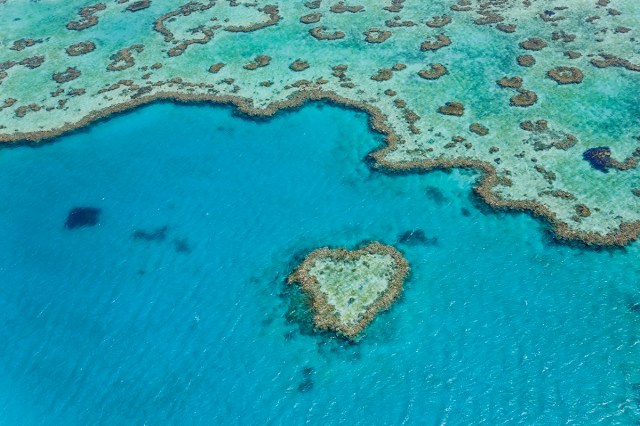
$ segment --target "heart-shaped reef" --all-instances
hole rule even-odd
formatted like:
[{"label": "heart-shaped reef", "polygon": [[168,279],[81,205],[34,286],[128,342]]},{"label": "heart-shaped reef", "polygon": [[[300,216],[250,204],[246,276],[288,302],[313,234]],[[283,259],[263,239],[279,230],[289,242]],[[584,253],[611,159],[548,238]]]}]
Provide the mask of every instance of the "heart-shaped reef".
[{"label": "heart-shaped reef", "polygon": [[312,251],[288,278],[289,283],[298,283],[309,296],[314,314],[314,323],[317,329],[330,330],[353,341],[379,312],[388,308],[401,292],[403,283],[409,272],[408,262],[397,249],[377,242],[373,242],[356,250],[322,248]]}]

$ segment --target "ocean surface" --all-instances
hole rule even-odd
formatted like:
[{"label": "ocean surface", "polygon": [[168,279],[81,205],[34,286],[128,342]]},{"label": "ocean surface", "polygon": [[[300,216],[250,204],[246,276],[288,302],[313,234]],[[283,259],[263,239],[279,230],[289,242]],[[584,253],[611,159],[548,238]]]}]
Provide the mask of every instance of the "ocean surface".
[{"label": "ocean surface", "polygon": [[[368,129],[366,115],[316,103],[260,123],[234,115],[230,108],[161,103],[123,114],[35,148],[23,146],[0,151],[0,425],[318,424],[596,424],[637,424],[640,420],[640,249],[638,242],[623,250],[590,250],[555,243],[542,223],[524,214],[490,212],[470,194],[477,175],[469,171],[434,172],[421,175],[390,176],[371,170],[363,159],[383,141]],[[300,294],[284,280],[306,253],[324,245],[353,248],[370,239],[399,247],[413,268],[401,299],[372,323],[358,344],[311,332]],[[97,226],[64,228],[68,213],[74,207],[93,207],[101,210]]]}]

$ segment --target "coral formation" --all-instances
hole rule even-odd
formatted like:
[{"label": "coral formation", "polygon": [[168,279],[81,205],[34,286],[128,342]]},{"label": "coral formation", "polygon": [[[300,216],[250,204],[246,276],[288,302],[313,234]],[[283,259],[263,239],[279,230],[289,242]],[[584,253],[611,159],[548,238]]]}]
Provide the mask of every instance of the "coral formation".
[{"label": "coral formation", "polygon": [[523,41],[518,45],[523,49],[527,50],[538,51],[543,49],[548,45],[545,41],[540,38],[536,37],[533,37]]},{"label": "coral formation", "polygon": [[442,16],[436,16],[432,17],[432,19],[426,21],[426,25],[432,28],[440,28],[444,26],[449,24],[452,20],[450,16],[444,15]]},{"label": "coral formation", "polygon": [[143,44],[135,44],[127,48],[120,49],[116,54],[114,54],[110,57],[111,61],[107,66],[108,71],[122,71],[131,67],[135,65],[135,61],[133,56],[133,52],[139,53],[143,52],[144,48]]},{"label": "coral formation", "polygon": [[369,43],[381,43],[389,39],[392,35],[391,31],[375,28],[371,28],[366,31],[362,34],[365,36],[365,41]]},{"label": "coral formation", "polygon": [[435,51],[447,46],[451,45],[451,39],[447,36],[443,34],[439,34],[435,39],[435,41],[427,40],[423,41],[420,46],[420,50],[425,51]]},{"label": "coral formation", "polygon": [[582,82],[584,76],[582,72],[578,68],[572,67],[561,66],[551,70],[547,72],[547,76],[555,81],[559,84],[578,84]]},{"label": "coral formation", "polygon": [[95,50],[96,46],[94,42],[88,41],[82,41],[84,42],[79,42],[71,45],[65,49],[66,53],[70,56],[78,56],[86,54],[91,52]]},{"label": "coral formation", "polygon": [[309,296],[314,315],[315,328],[333,331],[349,339],[356,339],[369,323],[373,321],[379,312],[388,309],[401,292],[403,283],[409,272],[409,265],[400,252],[393,247],[374,242],[355,250],[321,248],[311,252],[288,278],[289,283],[298,283]]},{"label": "coral formation", "polygon": [[71,230],[83,227],[91,227],[97,225],[99,221],[99,217],[101,212],[101,209],[93,207],[75,207],[69,211],[68,215],[65,222],[64,227]]},{"label": "coral formation", "polygon": [[125,9],[128,11],[135,12],[148,8],[150,5],[150,0],[138,0],[140,1],[136,1],[130,5]]},{"label": "coral formation", "polygon": [[291,70],[296,71],[302,71],[308,68],[309,68],[309,66],[308,62],[297,59],[289,66]]},{"label": "coral formation", "polygon": [[106,5],[103,3],[98,3],[91,6],[83,7],[78,13],[82,20],[77,21],[73,21],[69,22],[66,26],[69,30],[81,31],[85,29],[89,28],[98,24],[98,18],[96,15],[97,12],[102,11],[106,9]]},{"label": "coral formation", "polygon": [[259,55],[254,58],[252,62],[243,66],[244,69],[249,70],[254,70],[263,67],[268,66],[272,58],[270,56],[264,55]]},{"label": "coral formation", "polygon": [[444,75],[448,72],[446,68],[441,64],[437,63],[432,65],[427,69],[423,69],[418,72],[418,74],[421,78],[430,80],[434,80],[438,79]]},{"label": "coral formation", "polygon": [[537,102],[538,98],[536,93],[532,91],[524,89],[518,89],[518,94],[511,97],[510,102],[511,106],[523,107],[527,107],[533,105]]},{"label": "coral formation", "polygon": [[460,116],[464,115],[464,105],[459,102],[447,102],[445,105],[438,108],[438,112],[445,115]]},{"label": "coral formation", "polygon": [[489,129],[479,123],[472,123],[469,127],[470,131],[477,134],[481,136],[485,136],[489,134]]},{"label": "coral formation", "polygon": [[517,89],[521,88],[522,84],[523,81],[521,77],[515,76],[516,77],[507,78],[509,77],[504,77],[497,81],[497,83],[500,87],[509,88],[513,88]]},{"label": "coral formation", "polygon": [[65,83],[73,80],[77,78],[81,75],[81,71],[80,71],[73,67],[68,67],[65,71],[58,73],[53,73],[52,78],[58,83]]},{"label": "coral formation", "polygon": [[308,31],[313,37],[319,40],[336,40],[341,39],[345,37],[345,33],[341,31],[334,31],[333,33],[329,33],[325,32],[328,28],[325,26],[317,26]]},{"label": "coral formation", "polygon": [[529,67],[534,66],[536,62],[534,57],[531,55],[522,55],[517,57],[517,63],[521,66],[525,67]]},{"label": "coral formation", "polygon": [[[305,102],[322,100],[367,112],[373,129],[383,134],[386,146],[370,155],[370,165],[389,172],[425,171],[435,168],[461,167],[478,168],[484,175],[478,183],[480,196],[494,207],[526,210],[547,219],[557,239],[578,239],[587,243],[623,244],[636,237],[640,226],[639,199],[631,193],[640,174],[636,166],[637,104],[634,94],[640,69],[633,22],[638,12],[631,0],[616,0],[615,9],[593,3],[580,8],[551,8],[543,0],[474,2],[466,0],[426,3],[415,0],[341,2],[260,0],[134,1],[103,2],[82,8],[75,2],[0,2],[0,26],[10,35],[0,53],[0,142],[39,141],[88,124],[119,111],[162,100],[230,104],[249,117],[269,117],[281,109],[297,107]],[[607,173],[574,174],[584,171],[583,151],[598,145],[608,145],[612,153],[627,157],[605,161]],[[579,216],[574,208],[578,201],[591,209],[588,217]],[[49,20],[30,21],[34,16],[51,16]],[[124,27],[131,30],[128,37],[119,37]],[[584,71],[583,83],[576,85]]]}]

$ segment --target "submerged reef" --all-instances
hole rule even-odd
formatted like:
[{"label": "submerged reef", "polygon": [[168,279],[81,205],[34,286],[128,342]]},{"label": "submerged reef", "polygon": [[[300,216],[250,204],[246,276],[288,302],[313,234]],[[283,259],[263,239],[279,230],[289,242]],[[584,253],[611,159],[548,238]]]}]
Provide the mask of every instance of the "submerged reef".
[{"label": "submerged reef", "polygon": [[583,154],[584,159],[590,163],[592,167],[603,172],[607,172],[610,165],[611,159],[611,152],[610,148],[606,147],[594,147],[596,148],[591,148],[585,151]]},{"label": "submerged reef", "polygon": [[636,167],[639,159],[640,159],[640,148],[636,149],[633,153],[622,162],[616,160],[612,157],[612,153],[610,147],[597,147],[586,150],[583,154],[583,158],[589,162],[593,168],[607,173],[609,169],[616,169],[622,171],[628,170]]},{"label": "submerged reef", "polygon": [[[625,245],[640,234],[640,197],[634,196],[640,172],[635,165],[639,130],[640,39],[637,34],[640,11],[637,0],[584,0],[554,5],[545,0],[505,0],[484,2],[473,0],[363,0],[356,3],[329,1],[286,2],[278,0],[181,0],[153,1],[117,0],[93,3],[14,0],[0,3],[0,142],[40,141],[89,124],[112,114],[160,100],[229,104],[250,117],[267,117],[310,101],[323,101],[367,112],[372,129],[384,135],[386,146],[370,155],[372,166],[392,174],[453,167],[473,168],[483,172],[474,191],[491,206],[529,212],[548,221],[556,238],[601,245]],[[605,165],[606,174],[584,161],[583,153],[593,146],[608,146],[619,160]],[[538,132],[523,129],[522,123],[546,122],[548,130]],[[588,206],[589,216],[576,215],[576,204]]]},{"label": "submerged reef", "polygon": [[349,339],[355,340],[380,311],[387,309],[400,294],[403,283],[409,272],[409,265],[400,252],[393,247],[374,242],[355,250],[321,248],[310,253],[288,279],[289,283],[298,283],[302,289],[310,298],[314,316],[315,327],[319,329],[333,331]]},{"label": "submerged reef", "polygon": [[93,207],[75,207],[69,211],[65,223],[65,228],[70,230],[83,227],[90,227],[94,226],[98,224],[101,211],[101,209]]}]

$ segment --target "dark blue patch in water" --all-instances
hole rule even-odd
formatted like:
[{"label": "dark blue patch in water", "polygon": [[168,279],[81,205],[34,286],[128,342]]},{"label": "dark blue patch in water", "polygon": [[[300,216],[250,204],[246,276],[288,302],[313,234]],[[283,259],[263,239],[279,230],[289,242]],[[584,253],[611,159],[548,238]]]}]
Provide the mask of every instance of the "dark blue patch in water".
[{"label": "dark blue patch in water", "polygon": [[437,237],[427,237],[424,231],[420,229],[416,229],[414,230],[410,230],[399,234],[398,239],[398,244],[411,245],[411,246],[420,245],[435,245],[439,242]]},{"label": "dark blue patch in water", "polygon": [[439,205],[440,205],[444,204],[447,200],[446,196],[443,194],[441,190],[437,188],[432,186],[428,186],[425,190],[425,193],[428,198],[432,201]]},{"label": "dark blue patch in water", "polygon": [[312,379],[310,378],[306,378],[300,382],[298,386],[298,391],[301,393],[305,393],[310,391],[313,389],[314,383]]},{"label": "dark blue patch in water", "polygon": [[91,227],[97,225],[99,221],[99,217],[102,209],[91,207],[76,207],[71,209],[68,215],[64,225],[66,229],[74,229],[82,227]]},{"label": "dark blue patch in water", "polygon": [[177,253],[190,254],[192,250],[191,247],[186,239],[179,239],[177,238],[173,240],[174,248]]},{"label": "dark blue patch in water", "polygon": [[597,147],[591,148],[587,150],[583,153],[583,159],[589,162],[592,167],[597,170],[607,173],[611,163],[611,151],[609,147],[603,146],[601,147]]},{"label": "dark blue patch in water", "polygon": [[169,227],[165,225],[152,231],[136,230],[132,233],[131,237],[136,240],[153,241],[160,242],[166,240],[166,233],[168,228]]}]

